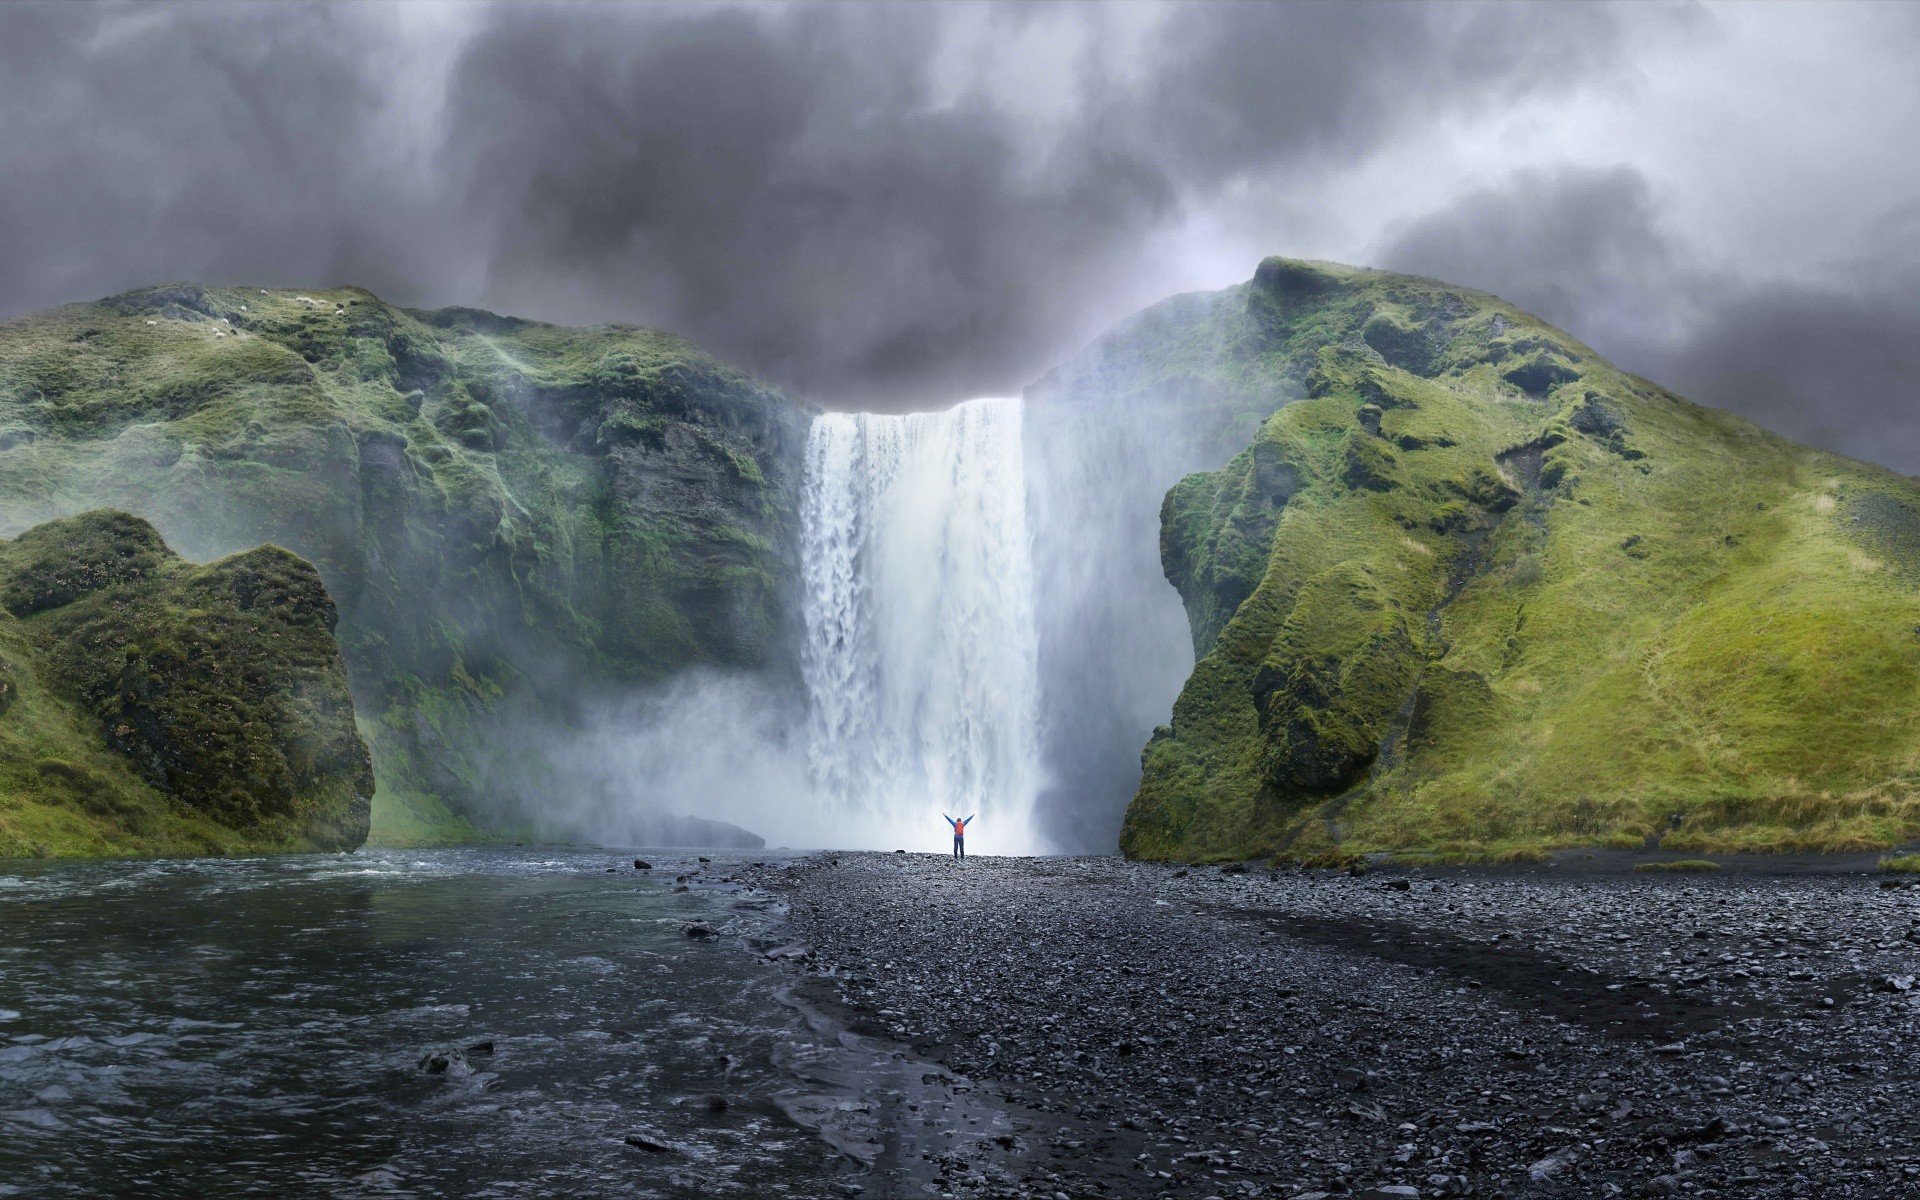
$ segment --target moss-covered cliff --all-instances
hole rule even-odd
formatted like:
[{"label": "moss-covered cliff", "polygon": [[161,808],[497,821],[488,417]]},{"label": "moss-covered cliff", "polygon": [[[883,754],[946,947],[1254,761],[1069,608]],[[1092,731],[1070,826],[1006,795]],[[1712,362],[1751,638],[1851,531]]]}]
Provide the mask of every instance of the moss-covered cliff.
[{"label": "moss-covered cliff", "polygon": [[281,548],[266,546],[201,567],[178,558],[146,521],[104,509],[42,524],[0,546],[0,855],[228,852],[251,849],[350,849],[366,838],[374,781],[368,749],[358,734],[345,669],[333,635],[336,611],[314,567]]},{"label": "moss-covered cliff", "polygon": [[1163,503],[1162,564],[1186,603],[1199,661],[1165,726],[1143,750],[1143,781],[1126,817],[1122,847],[1145,857],[1224,858],[1279,851],[1304,857],[1383,849],[1491,856],[1575,844],[1766,850],[1882,847],[1920,834],[1920,485],[1911,479],[1794,445],[1727,413],[1700,408],[1613,368],[1580,343],[1495,299],[1415,278],[1274,259],[1217,303],[1220,324],[1238,331],[1215,369],[1237,390],[1251,369],[1305,395],[1267,418],[1250,446],[1221,471],[1185,478]]},{"label": "moss-covered cliff", "polygon": [[690,664],[785,669],[795,494],[806,412],[673,336],[621,326],[567,329],[459,308],[413,313],[354,289],[295,291],[180,284],[77,305],[0,324],[0,533],[14,533],[49,518],[105,505],[143,516],[190,558],[212,559],[270,541],[311,559],[340,607],[339,637],[380,784],[374,835],[394,842],[461,838],[522,819],[480,785],[487,762],[518,754],[516,712],[559,710],[596,686],[658,678]]}]

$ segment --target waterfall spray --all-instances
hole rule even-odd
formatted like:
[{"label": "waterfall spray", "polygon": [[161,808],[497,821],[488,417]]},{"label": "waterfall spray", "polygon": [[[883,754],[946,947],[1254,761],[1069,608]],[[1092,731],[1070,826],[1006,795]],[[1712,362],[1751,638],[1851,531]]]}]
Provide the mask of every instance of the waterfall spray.
[{"label": "waterfall spray", "polygon": [[809,434],[801,515],[806,634],[803,667],[809,698],[809,771],[825,818],[840,827],[821,831],[826,842],[937,846],[946,827],[939,814],[980,817],[971,833],[983,852],[1030,853],[1039,849],[1032,813],[1040,786],[1038,645],[1019,400],[974,400],[944,412],[901,415],[825,414],[815,420]]}]

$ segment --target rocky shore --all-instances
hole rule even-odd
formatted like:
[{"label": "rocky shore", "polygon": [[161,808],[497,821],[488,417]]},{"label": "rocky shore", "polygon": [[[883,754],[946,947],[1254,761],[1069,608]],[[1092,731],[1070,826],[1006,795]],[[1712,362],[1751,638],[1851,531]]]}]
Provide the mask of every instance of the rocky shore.
[{"label": "rocky shore", "polygon": [[1110,859],[950,859],[932,855],[828,854],[748,871],[742,881],[783,894],[790,909],[776,951],[816,1002],[837,1004],[854,1027],[902,1042],[1006,1107],[1016,1132],[921,1150],[935,1193],[959,1197],[1480,1197],[1657,1195],[1874,1197],[1920,1195],[1920,1096],[1914,1049],[1920,1028],[1920,893],[1859,870],[1640,875],[1593,866],[1349,873],[1172,867]]}]

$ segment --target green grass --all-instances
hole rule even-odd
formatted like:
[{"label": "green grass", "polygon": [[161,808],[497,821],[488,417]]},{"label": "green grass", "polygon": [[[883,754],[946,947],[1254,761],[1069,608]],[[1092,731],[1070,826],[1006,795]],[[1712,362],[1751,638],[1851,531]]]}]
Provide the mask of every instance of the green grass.
[{"label": "green grass", "polygon": [[1909,566],[1918,488],[1910,479],[1793,445],[1731,415],[1697,407],[1610,367],[1587,348],[1494,299],[1425,281],[1321,265],[1291,264],[1243,290],[1246,306],[1268,314],[1268,370],[1300,381],[1307,398],[1279,409],[1226,469],[1182,481],[1163,509],[1163,559],[1188,605],[1200,660],[1175,706],[1170,734],[1150,741],[1121,842],[1132,855],[1180,858],[1391,851],[1462,857],[1597,844],[1703,852],[1860,850],[1895,845],[1920,832],[1920,594]]},{"label": "green grass", "polygon": [[1900,873],[1920,873],[1920,854],[1910,853],[1885,857],[1880,860],[1879,868],[1884,871]]},{"label": "green grass", "polygon": [[216,853],[264,849],[346,849],[365,839],[373,781],[367,748],[356,733],[345,673],[333,635],[334,607],[312,566],[280,549],[265,547],[200,567],[176,557],[147,523],[121,513],[98,511],[41,525],[0,546],[0,655],[4,662],[0,710],[0,856]]},{"label": "green grass", "polygon": [[518,702],[560,710],[582,689],[661,677],[696,663],[755,668],[773,661],[786,614],[782,550],[792,530],[805,411],[675,336],[620,325],[571,330],[467,309],[403,311],[358,288],[290,290],[170,284],[0,323],[0,537],[53,518],[104,506],[139,515],[188,558],[208,562],[273,542],[311,560],[340,604],[339,638],[361,714],[382,731],[373,741],[379,788],[377,834],[411,841],[472,839],[493,819],[476,790],[477,763],[515,730],[499,713]]},{"label": "green grass", "polygon": [[1683,860],[1649,861],[1638,862],[1634,867],[1636,873],[1660,872],[1702,872],[1721,870],[1721,864],[1710,860],[1700,859],[1685,859]]}]

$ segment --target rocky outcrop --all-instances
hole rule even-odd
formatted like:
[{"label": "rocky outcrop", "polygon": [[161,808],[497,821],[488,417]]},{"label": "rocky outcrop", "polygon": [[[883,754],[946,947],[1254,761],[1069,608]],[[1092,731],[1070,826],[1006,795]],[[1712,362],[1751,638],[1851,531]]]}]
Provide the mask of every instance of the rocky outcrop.
[{"label": "rocky outcrop", "polygon": [[104,509],[42,524],[0,546],[0,639],[8,648],[8,702],[0,717],[0,853],[178,852],[211,849],[352,849],[367,838],[374,780],[369,753],[358,733],[344,665],[334,635],[337,612],[314,567],[283,549],[268,545],[200,567],[177,557],[146,521]]}]

